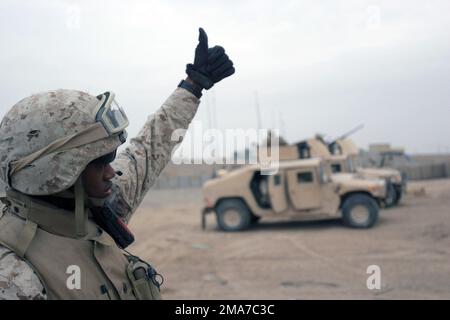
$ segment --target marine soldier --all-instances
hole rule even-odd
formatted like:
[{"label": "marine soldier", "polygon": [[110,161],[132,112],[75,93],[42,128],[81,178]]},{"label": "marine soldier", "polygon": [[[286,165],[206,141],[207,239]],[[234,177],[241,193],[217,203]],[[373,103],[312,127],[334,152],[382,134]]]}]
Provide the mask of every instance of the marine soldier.
[{"label": "marine soldier", "polygon": [[[206,33],[200,27],[198,43],[193,64],[188,64],[186,70],[188,77],[182,81],[157,112],[150,116],[138,134],[124,151],[116,155],[117,148],[126,141],[127,117],[116,101],[113,92],[106,92],[96,97],[84,92],[71,90],[59,90],[35,94],[20,101],[6,114],[0,125],[0,178],[8,186],[2,200],[0,224],[0,299],[160,299],[161,277],[150,264],[125,251],[126,247],[135,240],[127,224],[153,183],[170,159],[171,152],[179,141],[172,141],[171,136],[175,129],[187,129],[197,110],[203,89],[209,89],[216,83],[235,72],[233,64],[221,46],[209,47]],[[78,271],[79,279],[70,279],[71,270]]]}]

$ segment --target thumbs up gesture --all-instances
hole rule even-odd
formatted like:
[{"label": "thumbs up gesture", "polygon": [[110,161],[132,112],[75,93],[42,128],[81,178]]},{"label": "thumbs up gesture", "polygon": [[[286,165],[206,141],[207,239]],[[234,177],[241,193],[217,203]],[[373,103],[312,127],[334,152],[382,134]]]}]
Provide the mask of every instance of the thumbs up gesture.
[{"label": "thumbs up gesture", "polygon": [[208,47],[208,38],[206,32],[201,28],[199,28],[199,42],[195,50],[194,64],[187,64],[186,72],[191,80],[197,85],[205,89],[210,89],[214,84],[231,75],[234,74],[235,70],[232,62],[227,55],[223,47],[219,46],[215,46],[211,48]]}]

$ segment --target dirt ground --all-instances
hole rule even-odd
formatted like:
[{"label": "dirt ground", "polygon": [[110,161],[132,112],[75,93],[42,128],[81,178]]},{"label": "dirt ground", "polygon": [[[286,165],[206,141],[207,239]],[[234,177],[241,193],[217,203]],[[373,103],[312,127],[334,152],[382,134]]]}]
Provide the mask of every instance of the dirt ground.
[{"label": "dirt ground", "polygon": [[[354,230],[343,226],[340,221],[304,222],[269,221],[262,219],[260,223],[249,231],[234,233],[226,233],[217,230],[214,214],[209,216],[207,230],[201,231],[200,214],[202,206],[201,189],[169,190],[152,190],[131,221],[131,229],[135,232],[136,242],[130,250],[150,262],[166,278],[162,290],[164,299],[450,299],[450,179],[409,183],[412,191],[424,186],[425,194],[407,194],[398,207],[381,211],[379,223],[370,230]],[[369,290],[365,282],[369,276],[366,272],[369,265],[378,265],[381,270],[381,289]]]}]

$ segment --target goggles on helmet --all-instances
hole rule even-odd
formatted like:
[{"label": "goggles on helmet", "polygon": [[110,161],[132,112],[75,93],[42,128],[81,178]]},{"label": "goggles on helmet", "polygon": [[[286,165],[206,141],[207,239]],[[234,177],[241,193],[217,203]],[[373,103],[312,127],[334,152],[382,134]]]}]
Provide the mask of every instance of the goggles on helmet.
[{"label": "goggles on helmet", "polygon": [[63,137],[54,141],[45,147],[23,158],[11,162],[10,165],[9,177],[33,162],[38,159],[53,152],[58,152],[67,150],[91,143],[111,136],[118,135],[121,142],[124,143],[127,135],[125,129],[129,123],[128,119],[124,111],[114,99],[115,95],[111,92],[106,92],[96,97],[99,101],[97,105],[94,109],[95,119],[95,123],[83,130],[69,136]]},{"label": "goggles on helmet", "polygon": [[99,99],[99,103],[95,110],[96,114],[96,121],[101,122],[109,134],[112,135],[122,132],[129,124],[128,118],[123,110],[114,98],[115,98],[115,94],[111,92],[106,92],[96,97]]}]

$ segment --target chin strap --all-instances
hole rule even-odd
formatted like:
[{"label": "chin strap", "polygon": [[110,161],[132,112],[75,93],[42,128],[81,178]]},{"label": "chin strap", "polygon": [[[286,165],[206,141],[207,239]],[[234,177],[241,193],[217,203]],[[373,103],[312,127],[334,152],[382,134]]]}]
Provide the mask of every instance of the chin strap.
[{"label": "chin strap", "polygon": [[85,208],[85,195],[84,190],[80,176],[75,183],[74,187],[75,195],[75,215],[76,233],[78,237],[83,237],[87,235],[87,211]]},{"label": "chin strap", "polygon": [[125,248],[134,241],[134,236],[120,217],[115,211],[116,207],[107,202],[107,198],[100,198],[88,197],[85,193],[80,176],[77,180],[74,186],[75,196],[75,211],[76,233],[77,237],[83,238],[88,234],[87,230],[88,212],[85,207],[88,207],[96,224],[109,234],[120,248]]}]

